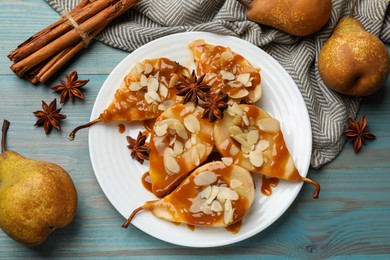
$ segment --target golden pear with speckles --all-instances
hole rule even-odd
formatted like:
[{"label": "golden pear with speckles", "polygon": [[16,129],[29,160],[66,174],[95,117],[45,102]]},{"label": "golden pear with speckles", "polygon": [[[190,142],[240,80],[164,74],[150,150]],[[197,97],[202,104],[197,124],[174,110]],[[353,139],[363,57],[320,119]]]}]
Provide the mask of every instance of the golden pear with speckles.
[{"label": "golden pear with speckles", "polygon": [[73,181],[65,170],[59,166],[53,163],[29,159],[13,151],[9,151],[5,149],[5,137],[9,122],[4,120],[2,131],[2,151],[0,155],[0,227],[8,236],[25,245],[34,246],[41,244],[45,241],[49,234],[58,228],[68,225],[73,219],[75,215],[77,206],[77,193]]},{"label": "golden pear with speckles", "polygon": [[390,56],[384,44],[374,35],[366,31],[363,26],[357,19],[350,17],[345,17],[340,20],[331,36],[324,45],[320,52],[318,63],[319,72],[325,85],[329,88],[342,94],[356,96],[367,96],[379,90],[384,83],[388,76],[390,71]]},{"label": "golden pear with speckles", "polygon": [[330,17],[332,9],[332,0],[253,0],[250,4],[245,0],[237,0],[247,8],[246,16],[252,21],[275,28],[295,36],[307,36],[320,30],[328,21]]}]

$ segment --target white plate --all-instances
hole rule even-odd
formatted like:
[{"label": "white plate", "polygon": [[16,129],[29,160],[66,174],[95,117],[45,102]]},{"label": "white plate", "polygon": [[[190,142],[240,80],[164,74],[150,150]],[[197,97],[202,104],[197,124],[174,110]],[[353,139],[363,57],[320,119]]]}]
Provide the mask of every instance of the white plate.
[{"label": "white plate", "polygon": [[[193,67],[193,58],[187,44],[197,39],[204,39],[207,43],[229,47],[235,52],[243,56],[256,67],[261,68],[263,96],[258,105],[274,117],[280,120],[285,139],[298,169],[302,176],[306,176],[309,167],[311,152],[311,128],[307,110],[302,97],[296,85],[288,74],[279,63],[266,53],[257,47],[243,40],[233,37],[201,32],[178,33],[151,42],[134,51],[129,55],[113,70],[104,83],[96,99],[90,120],[97,118],[102,111],[110,104],[117,89],[121,84],[124,77],[137,62],[145,59],[165,57],[176,61],[185,66]],[[155,200],[155,196],[144,188],[141,181],[141,177],[148,169],[148,164],[141,165],[130,157],[130,152],[127,147],[126,135],[136,136],[139,130],[143,129],[142,124],[127,124],[125,133],[119,134],[117,124],[97,124],[89,129],[89,144],[91,161],[97,179],[103,191],[109,200],[125,219],[132,211],[148,200]],[[178,225],[156,218],[149,212],[139,212],[131,223],[143,231],[157,238],[174,244],[193,247],[212,247],[230,244],[243,240],[260,232],[277,220],[286,210],[296,197],[303,183],[281,181],[269,197],[262,195],[260,191],[262,177],[256,176],[256,196],[255,201],[242,222],[241,230],[235,235],[223,228],[204,228],[196,227],[193,232],[185,224]]]}]

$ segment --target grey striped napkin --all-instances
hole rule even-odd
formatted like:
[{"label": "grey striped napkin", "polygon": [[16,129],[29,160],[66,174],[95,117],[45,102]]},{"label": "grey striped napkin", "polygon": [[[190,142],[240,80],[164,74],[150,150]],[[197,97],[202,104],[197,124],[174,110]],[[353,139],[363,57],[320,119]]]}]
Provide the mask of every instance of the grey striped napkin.
[{"label": "grey striped napkin", "polygon": [[[334,159],[342,149],[344,142],[342,131],[346,126],[347,118],[356,116],[360,103],[360,99],[337,94],[325,87],[318,73],[317,62],[319,51],[330,35],[340,17],[348,16],[353,0],[333,0],[333,9],[331,19],[321,31],[309,37],[294,37],[280,31],[254,23],[246,19],[244,8],[235,0],[141,0],[139,4],[109,25],[98,37],[99,40],[111,46],[129,51],[133,50],[154,39],[174,33],[189,31],[204,31],[239,37],[260,47],[278,61],[287,71],[296,83],[304,99],[309,112],[313,136],[313,146],[311,162],[311,166],[317,168]],[[390,43],[390,15],[389,0],[361,0],[355,11],[355,17],[362,22],[366,30],[377,36],[386,43]],[[46,0],[57,12],[62,13],[71,10],[79,0]]]}]

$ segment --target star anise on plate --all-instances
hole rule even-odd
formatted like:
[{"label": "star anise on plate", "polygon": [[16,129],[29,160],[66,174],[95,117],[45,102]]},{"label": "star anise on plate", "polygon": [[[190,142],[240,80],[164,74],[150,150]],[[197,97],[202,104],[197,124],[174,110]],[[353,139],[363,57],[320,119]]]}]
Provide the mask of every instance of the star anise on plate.
[{"label": "star anise on plate", "polygon": [[187,103],[188,102],[192,102],[196,105],[198,105],[198,99],[205,101],[207,100],[207,93],[211,88],[212,87],[208,85],[203,83],[203,80],[205,76],[205,74],[198,78],[195,73],[195,70],[193,70],[190,78],[185,77],[187,76],[182,76],[178,83],[175,86],[178,91],[177,95],[179,96],[183,96],[184,97],[183,104]]},{"label": "star anise on plate", "polygon": [[73,102],[75,97],[82,99],[84,98],[84,96],[80,89],[90,81],[88,80],[78,80],[78,76],[77,71],[73,71],[70,75],[65,75],[65,82],[64,80],[60,80],[61,84],[53,87],[51,88],[56,92],[61,92],[60,97],[60,103],[64,103],[68,98]]},{"label": "star anise on plate", "polygon": [[216,121],[217,119],[221,119],[223,116],[223,111],[228,108],[228,103],[227,105],[228,100],[228,96],[227,94],[223,94],[219,91],[218,93],[211,96],[210,97],[206,103],[201,105],[205,110],[204,111],[202,115],[202,118],[209,118],[209,121],[212,122]]},{"label": "star anise on plate", "polygon": [[143,164],[144,160],[149,160],[149,153],[150,147],[146,142],[147,136],[145,135],[140,131],[136,139],[135,139],[130,136],[126,136],[127,142],[130,144],[127,146],[131,151],[132,149],[131,156],[132,158],[137,160],[140,164]]},{"label": "star anise on plate", "polygon": [[39,110],[32,113],[39,118],[35,124],[33,125],[36,126],[41,126],[43,125],[46,135],[48,135],[51,131],[53,127],[57,129],[57,130],[61,130],[60,125],[60,120],[65,119],[67,115],[60,114],[60,112],[62,108],[57,109],[56,106],[56,99],[54,99],[48,106],[42,99],[42,106],[43,110]]},{"label": "star anise on plate", "polygon": [[374,135],[367,130],[368,126],[367,127],[366,115],[363,115],[358,121],[354,120],[351,116],[348,120],[349,129],[348,129],[343,132],[346,137],[353,142],[353,148],[356,154],[360,150],[363,144],[365,144],[366,140],[370,140],[375,139],[375,135]]}]

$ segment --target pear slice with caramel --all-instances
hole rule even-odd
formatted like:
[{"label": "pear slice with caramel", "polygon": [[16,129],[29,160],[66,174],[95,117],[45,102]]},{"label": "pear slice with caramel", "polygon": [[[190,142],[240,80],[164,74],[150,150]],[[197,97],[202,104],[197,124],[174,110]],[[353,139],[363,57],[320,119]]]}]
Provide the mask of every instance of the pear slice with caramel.
[{"label": "pear slice with caramel", "polygon": [[313,198],[317,198],[321,187],[317,182],[301,176],[298,171],[287,148],[280,126],[280,122],[258,107],[253,105],[239,105],[235,103],[226,110],[222,119],[217,121],[214,126],[214,138],[216,147],[223,157],[232,158],[233,163],[256,173],[260,173],[270,177],[275,177],[292,181],[304,181],[313,184],[316,188],[313,194]]},{"label": "pear slice with caramel", "polygon": [[134,211],[123,225],[123,227],[127,227],[136,214],[142,210],[149,210],[157,217],[176,223],[186,223],[191,225],[200,226],[225,227],[240,221],[244,216],[250,207],[254,199],[255,193],[253,180],[249,171],[237,165],[226,165],[220,161],[216,161],[205,164],[194,171],[171,193],[162,199],[153,201],[149,201]]},{"label": "pear slice with caramel", "polygon": [[217,46],[207,43],[203,40],[196,40],[189,44],[189,47],[193,53],[197,72],[198,75],[205,75],[203,82],[212,87],[211,94],[220,92],[221,90],[224,94],[228,94],[229,98],[239,103],[242,99],[247,103],[253,103],[259,100],[262,96],[261,77],[258,69],[254,68],[244,57],[232,51],[230,48],[222,46]]},{"label": "pear slice with caramel", "polygon": [[213,129],[213,125],[206,119],[202,118],[203,109],[197,105],[196,107],[191,103],[184,104],[177,104],[166,110],[157,118],[151,133],[149,158],[150,166],[149,170],[152,186],[152,190],[155,195],[159,197],[163,197],[170,192],[193,170],[206,160],[213,148],[214,144],[212,135]]},{"label": "pear slice with caramel", "polygon": [[120,121],[124,122],[137,121],[141,121],[155,118],[161,114],[164,110],[177,103],[176,98],[177,89],[174,87],[179,81],[182,76],[189,77],[190,74],[188,69],[173,61],[166,58],[159,58],[138,62],[124,78],[120,87],[116,92],[113,100],[109,106],[102,112],[98,118],[84,125],[82,125],[74,129],[69,136],[69,140],[73,140],[77,131],[81,129],[89,127],[100,122],[107,122]]}]

